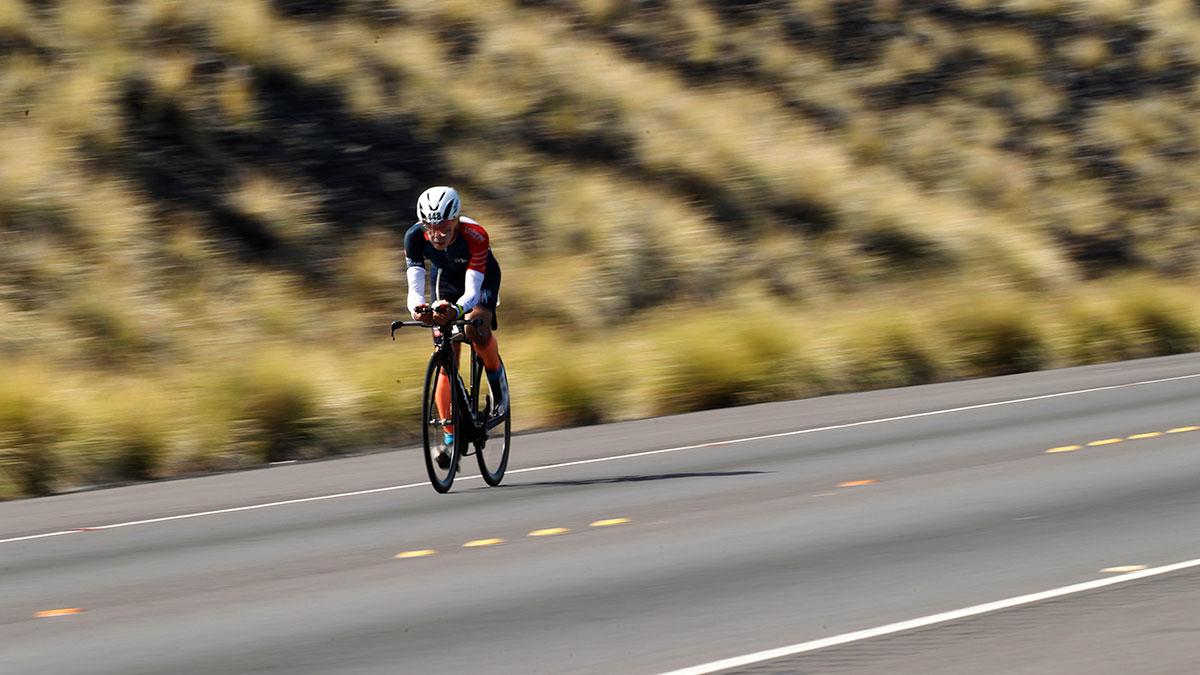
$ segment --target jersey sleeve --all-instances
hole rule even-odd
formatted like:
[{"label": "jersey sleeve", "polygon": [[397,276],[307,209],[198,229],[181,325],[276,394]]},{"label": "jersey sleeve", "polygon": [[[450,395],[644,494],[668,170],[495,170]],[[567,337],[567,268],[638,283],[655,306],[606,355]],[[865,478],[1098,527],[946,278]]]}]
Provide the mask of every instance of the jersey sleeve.
[{"label": "jersey sleeve", "polygon": [[423,266],[416,266],[407,268],[406,275],[408,285],[407,302],[407,306],[411,313],[415,311],[417,307],[425,303],[425,287],[426,271]]},{"label": "jersey sleeve", "polygon": [[484,273],[472,269],[468,269],[465,274],[465,278],[464,282],[465,290],[463,294],[456,303],[464,314],[470,311],[478,304],[484,279]]},{"label": "jersey sleeve", "polygon": [[482,274],[486,271],[490,245],[489,236],[483,228],[475,224],[470,224],[462,228],[464,238],[467,242],[470,256],[467,268]]},{"label": "jersey sleeve", "polygon": [[406,263],[407,268],[421,267],[423,270],[425,261],[424,252],[424,234],[418,224],[411,227],[405,234],[404,243]]}]

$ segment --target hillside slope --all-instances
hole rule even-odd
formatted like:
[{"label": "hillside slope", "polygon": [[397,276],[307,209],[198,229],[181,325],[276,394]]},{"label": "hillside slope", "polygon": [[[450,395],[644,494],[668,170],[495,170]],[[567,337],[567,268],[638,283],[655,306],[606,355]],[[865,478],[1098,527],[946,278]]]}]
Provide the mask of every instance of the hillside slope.
[{"label": "hillside slope", "polygon": [[335,1],[0,0],[0,497],[33,494],[87,482],[145,478],[355,449],[409,439],[426,339],[389,344],[381,328],[403,308],[399,238],[421,188],[443,182],[462,188],[466,213],[486,224],[505,270],[502,339],[520,397],[520,427],[570,424],[772,399],[1192,350],[1200,343],[1195,286],[1200,225],[1199,8],[1183,0],[836,1],[824,0]]}]

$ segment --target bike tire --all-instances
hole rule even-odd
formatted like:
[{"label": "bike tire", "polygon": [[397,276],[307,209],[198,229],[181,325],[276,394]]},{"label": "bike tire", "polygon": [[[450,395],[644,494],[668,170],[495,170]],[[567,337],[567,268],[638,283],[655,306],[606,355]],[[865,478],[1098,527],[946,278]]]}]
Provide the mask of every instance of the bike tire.
[{"label": "bike tire", "polygon": [[[510,396],[509,407],[505,414],[503,422],[489,432],[489,438],[487,444],[483,447],[476,446],[476,457],[481,475],[486,484],[492,487],[496,487],[500,485],[506,471],[511,443],[511,424],[512,402]],[[503,433],[490,437],[501,429]]]},{"label": "bike tire", "polygon": [[[460,434],[456,433],[455,443],[450,449],[448,466],[444,469],[438,466],[437,457],[442,447],[442,435],[444,428],[436,404],[436,397],[439,375],[447,366],[436,353],[430,360],[425,379],[422,408],[423,454],[428,476],[435,491],[443,494],[449,491],[453,484],[460,461],[462,445]],[[461,414],[456,396],[452,396],[450,416],[448,418],[458,431]],[[453,388],[454,375],[453,371],[448,371],[448,381]]]}]

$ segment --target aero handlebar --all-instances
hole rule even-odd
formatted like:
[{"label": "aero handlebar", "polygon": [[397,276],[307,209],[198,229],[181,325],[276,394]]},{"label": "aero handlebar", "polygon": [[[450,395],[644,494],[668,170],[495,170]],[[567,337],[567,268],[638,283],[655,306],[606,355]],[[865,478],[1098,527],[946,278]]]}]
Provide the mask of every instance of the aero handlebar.
[{"label": "aero handlebar", "polygon": [[462,319],[452,321],[443,326],[416,321],[392,321],[390,325],[392,339],[395,340],[395,332],[399,329],[405,327],[415,327],[432,329],[439,328],[447,328],[451,326],[471,326],[476,327],[483,324],[483,320],[479,319]]}]

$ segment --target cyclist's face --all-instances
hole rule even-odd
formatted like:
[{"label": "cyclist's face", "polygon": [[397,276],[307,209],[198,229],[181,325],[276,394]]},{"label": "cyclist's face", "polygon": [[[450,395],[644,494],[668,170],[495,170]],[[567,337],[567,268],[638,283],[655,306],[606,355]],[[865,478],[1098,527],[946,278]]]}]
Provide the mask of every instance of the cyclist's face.
[{"label": "cyclist's face", "polygon": [[422,227],[426,234],[428,239],[435,249],[439,250],[443,250],[453,241],[459,219],[455,218],[433,223],[422,222]]}]

